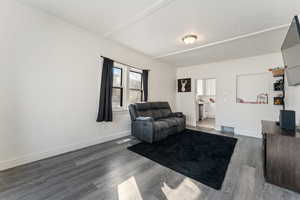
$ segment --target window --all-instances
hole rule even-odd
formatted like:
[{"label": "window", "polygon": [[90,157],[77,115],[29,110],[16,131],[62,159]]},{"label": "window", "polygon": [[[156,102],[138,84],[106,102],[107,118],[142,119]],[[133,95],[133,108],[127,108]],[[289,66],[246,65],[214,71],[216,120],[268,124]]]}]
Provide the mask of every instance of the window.
[{"label": "window", "polygon": [[134,103],[143,101],[142,100],[143,95],[142,82],[142,71],[131,68],[120,64],[116,64],[113,68],[113,79],[112,100],[112,106],[114,111],[121,111],[127,109],[128,105]]},{"label": "window", "polygon": [[134,71],[129,71],[129,81],[128,98],[128,104],[136,103],[137,102],[141,102],[142,100],[143,91],[142,88],[142,73]]},{"label": "window", "polygon": [[118,67],[113,67],[113,81],[112,98],[112,107],[115,108],[121,108],[123,105],[123,73],[123,69]]}]

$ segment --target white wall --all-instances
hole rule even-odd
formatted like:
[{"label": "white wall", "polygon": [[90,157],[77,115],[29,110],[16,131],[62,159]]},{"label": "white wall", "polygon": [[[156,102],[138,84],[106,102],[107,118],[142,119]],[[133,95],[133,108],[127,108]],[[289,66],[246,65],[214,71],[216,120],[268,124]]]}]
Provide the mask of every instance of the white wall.
[{"label": "white wall", "polygon": [[149,100],[168,100],[173,108],[175,104],[176,70],[170,66],[156,62],[138,53],[92,34],[82,29],[67,23],[59,19],[11,0],[2,0],[0,10],[0,64],[1,68],[0,79],[0,170],[61,153],[123,136],[128,135],[130,130],[130,124],[128,112],[114,113],[114,123],[96,123],[99,95],[101,71],[101,62],[100,55],[111,57],[132,65],[140,66],[151,70],[149,79]]},{"label": "white wall", "polygon": [[[260,132],[261,127],[260,122],[262,119],[267,120],[278,120],[278,112],[282,107],[273,105],[273,99],[270,99],[270,103],[266,105],[238,104],[236,102],[236,76],[240,74],[260,73],[265,72],[272,67],[283,65],[281,53],[274,53],[272,54],[227,61],[202,65],[179,68],[177,72],[177,78],[192,78],[192,93],[177,93],[177,110],[185,111],[183,112],[188,115],[188,124],[195,125],[196,120],[195,89],[195,84],[197,79],[213,78],[217,78],[216,113],[216,126],[219,130],[221,125],[235,127],[236,134],[246,135],[256,137],[261,137]],[[289,109],[296,109],[298,117],[298,123],[300,119],[299,115],[300,113],[300,87],[288,88],[287,107]]]}]

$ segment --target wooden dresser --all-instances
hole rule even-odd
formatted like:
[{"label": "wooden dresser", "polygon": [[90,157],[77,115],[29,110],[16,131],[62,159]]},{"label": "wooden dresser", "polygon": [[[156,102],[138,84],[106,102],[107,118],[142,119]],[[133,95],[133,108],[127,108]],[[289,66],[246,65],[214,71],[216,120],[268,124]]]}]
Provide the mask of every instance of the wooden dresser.
[{"label": "wooden dresser", "polygon": [[264,165],[264,173],[266,181],[273,184],[289,189],[300,192],[300,132],[296,132],[286,131],[280,128],[275,122],[271,121],[262,121],[263,148],[262,149]]}]

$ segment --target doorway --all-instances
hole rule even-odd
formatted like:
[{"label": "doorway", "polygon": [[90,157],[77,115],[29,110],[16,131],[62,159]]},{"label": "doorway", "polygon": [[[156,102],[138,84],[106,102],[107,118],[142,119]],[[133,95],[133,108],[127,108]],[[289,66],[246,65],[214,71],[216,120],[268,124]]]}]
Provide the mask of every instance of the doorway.
[{"label": "doorway", "polygon": [[205,128],[210,129],[215,129],[216,108],[216,79],[214,78],[208,78],[206,79],[200,79],[196,81],[196,105],[197,121],[196,123],[197,127]]}]

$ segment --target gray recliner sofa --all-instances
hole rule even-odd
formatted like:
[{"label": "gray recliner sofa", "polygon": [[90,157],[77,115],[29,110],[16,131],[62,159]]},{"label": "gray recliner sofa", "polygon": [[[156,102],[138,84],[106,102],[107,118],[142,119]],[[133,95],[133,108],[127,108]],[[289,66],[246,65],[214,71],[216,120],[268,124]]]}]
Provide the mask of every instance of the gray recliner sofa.
[{"label": "gray recliner sofa", "polygon": [[132,123],[132,135],[139,139],[139,140],[151,143],[159,141],[171,135],[185,130],[186,126],[186,116],[179,112],[173,113],[172,112],[168,102],[148,102],[144,103],[138,103],[129,105],[129,110]]}]

